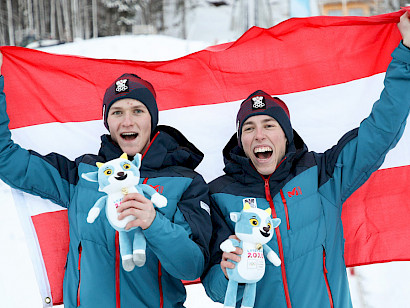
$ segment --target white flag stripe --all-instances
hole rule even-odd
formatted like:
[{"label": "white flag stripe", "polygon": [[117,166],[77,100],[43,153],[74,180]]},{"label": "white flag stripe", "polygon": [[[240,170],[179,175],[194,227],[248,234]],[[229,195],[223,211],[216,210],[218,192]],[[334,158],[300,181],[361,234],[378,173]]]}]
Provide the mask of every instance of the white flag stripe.
[{"label": "white flag stripe", "polygon": [[[369,115],[373,104],[379,97],[383,86],[384,74],[380,74],[342,84],[280,96],[287,104],[290,110],[292,125],[298,132],[311,150],[321,152],[331,147],[348,131],[358,126],[363,119]],[[235,131],[235,117],[241,101],[174,109],[160,112],[160,124],[172,125],[178,129],[205,154],[204,160],[197,169],[204,177],[208,181],[222,174],[223,164],[222,149]],[[98,153],[100,142],[99,136],[106,132],[101,120],[89,122],[53,123],[22,128],[13,130],[13,139],[22,146],[35,150],[42,154],[46,154],[53,151],[60,153],[72,159],[84,153]],[[389,153],[382,168],[388,168],[406,165],[410,165],[410,133],[408,127],[403,137],[396,148]],[[336,114],[334,106],[340,106]]]}]

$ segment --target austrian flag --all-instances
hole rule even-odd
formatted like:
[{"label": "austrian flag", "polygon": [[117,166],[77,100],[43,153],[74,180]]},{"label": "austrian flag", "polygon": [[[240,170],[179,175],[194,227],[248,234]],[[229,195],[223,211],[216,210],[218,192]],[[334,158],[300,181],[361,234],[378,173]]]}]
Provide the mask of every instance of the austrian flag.
[{"label": "austrian flag", "polygon": [[[51,54],[18,47],[0,47],[4,57],[2,73],[5,77],[5,89],[10,125],[14,141],[23,147],[43,154],[58,152],[72,159],[85,153],[97,153],[100,141],[98,137],[106,132],[102,122],[102,99],[106,88],[114,78],[125,73],[134,73],[151,82],[156,90],[160,114],[159,123],[175,126],[206,155],[198,170],[208,182],[223,173],[222,149],[235,132],[235,118],[241,101],[254,91],[260,89],[285,101],[290,110],[292,124],[312,151],[322,152],[334,145],[348,131],[358,126],[363,118],[369,115],[372,105],[378,98],[383,87],[384,74],[391,59],[390,55],[402,39],[396,25],[403,11],[372,17],[313,17],[288,20],[270,29],[252,28],[235,42],[219,45],[170,61],[154,62],[96,59]],[[407,127],[399,144],[390,152],[381,168],[344,204],[342,217],[345,237],[345,259],[348,266],[400,260],[410,260],[410,143],[410,127]],[[42,298],[48,305],[62,303],[62,285],[69,235],[66,210],[50,202],[13,190],[7,206],[16,205],[31,248],[31,258],[35,267]],[[304,193],[299,186],[287,194],[292,197]],[[255,101],[255,107],[262,108],[264,101]],[[7,200],[2,194],[11,193],[0,189],[0,199]]]}]

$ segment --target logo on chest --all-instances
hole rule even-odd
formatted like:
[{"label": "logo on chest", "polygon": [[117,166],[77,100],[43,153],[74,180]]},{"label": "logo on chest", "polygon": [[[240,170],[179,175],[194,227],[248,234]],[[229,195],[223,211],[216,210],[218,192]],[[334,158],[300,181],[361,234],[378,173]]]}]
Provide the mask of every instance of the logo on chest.
[{"label": "logo on chest", "polygon": [[287,192],[289,198],[296,196],[302,195],[302,191],[300,187],[301,186],[296,186],[298,187],[295,187],[290,191]]}]

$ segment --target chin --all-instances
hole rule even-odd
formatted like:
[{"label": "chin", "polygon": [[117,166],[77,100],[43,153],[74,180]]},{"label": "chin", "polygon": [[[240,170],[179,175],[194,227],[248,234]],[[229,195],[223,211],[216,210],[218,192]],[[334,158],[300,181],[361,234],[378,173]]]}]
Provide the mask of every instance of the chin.
[{"label": "chin", "polygon": [[129,156],[133,156],[132,157],[136,155],[138,153],[139,153],[141,152],[137,149],[131,149],[128,147],[121,147],[121,150]]},{"label": "chin", "polygon": [[262,175],[270,175],[274,172],[276,168],[275,168],[270,165],[268,166],[262,166],[256,167],[257,171]]}]

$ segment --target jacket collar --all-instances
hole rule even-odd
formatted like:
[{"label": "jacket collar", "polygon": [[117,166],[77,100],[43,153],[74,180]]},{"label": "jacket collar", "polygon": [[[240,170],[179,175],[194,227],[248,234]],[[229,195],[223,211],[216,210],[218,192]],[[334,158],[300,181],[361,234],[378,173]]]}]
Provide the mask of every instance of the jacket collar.
[{"label": "jacket collar", "polygon": [[[236,133],[234,134],[223,150],[224,161],[225,165],[224,172],[242,183],[247,184],[258,182],[265,178],[263,175],[259,174],[251,162],[251,160],[246,156],[244,152],[238,145]],[[293,141],[289,144],[284,158],[276,169],[268,178],[271,187],[276,186],[284,182],[291,172],[294,161],[301,157],[307,151],[307,147],[296,131],[293,131],[294,137]]]},{"label": "jacket collar", "polygon": [[[143,155],[141,169],[158,169],[173,166],[183,166],[193,170],[199,165],[203,158],[203,153],[196,148],[193,144],[189,142],[183,134],[176,129],[165,125],[159,125],[152,134],[151,143],[147,150]],[[123,152],[116,142],[112,140],[110,135],[103,135],[101,138],[101,146],[98,154],[106,161],[108,161],[119,157]]]}]

